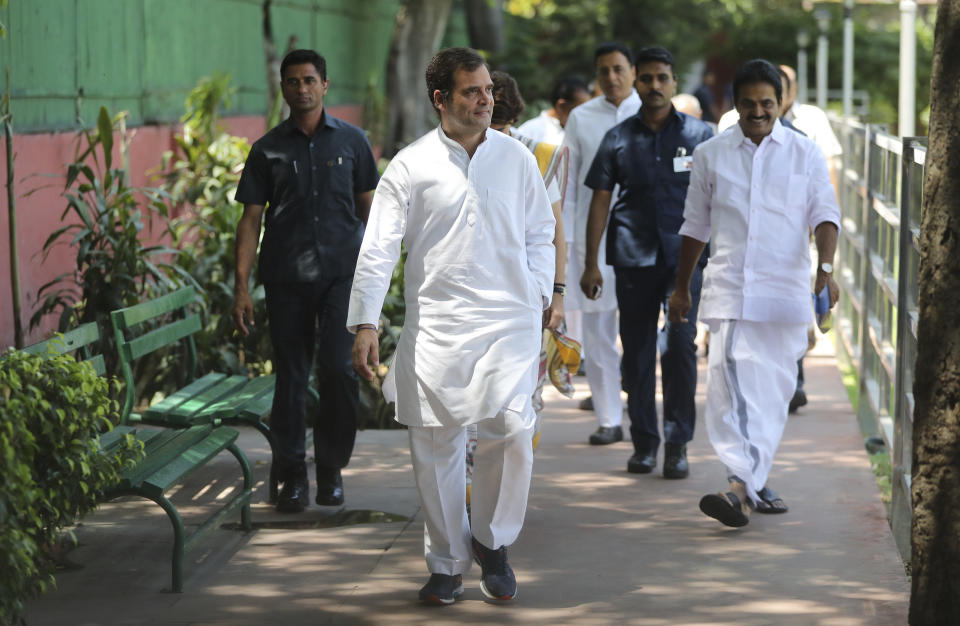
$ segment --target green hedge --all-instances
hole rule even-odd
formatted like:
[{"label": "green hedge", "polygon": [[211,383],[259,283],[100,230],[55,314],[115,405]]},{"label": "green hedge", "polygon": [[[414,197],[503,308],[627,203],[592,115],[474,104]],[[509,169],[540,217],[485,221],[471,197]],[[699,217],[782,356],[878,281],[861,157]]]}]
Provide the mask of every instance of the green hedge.
[{"label": "green hedge", "polygon": [[56,544],[62,528],[95,507],[98,492],[117,482],[119,471],[142,456],[142,445],[128,435],[116,456],[108,457],[100,453],[96,436],[110,429],[118,414],[116,383],[98,376],[89,364],[78,362],[66,355],[37,356],[11,350],[0,355],[0,523],[0,625],[18,621],[25,600],[46,590],[54,581],[49,549]]}]

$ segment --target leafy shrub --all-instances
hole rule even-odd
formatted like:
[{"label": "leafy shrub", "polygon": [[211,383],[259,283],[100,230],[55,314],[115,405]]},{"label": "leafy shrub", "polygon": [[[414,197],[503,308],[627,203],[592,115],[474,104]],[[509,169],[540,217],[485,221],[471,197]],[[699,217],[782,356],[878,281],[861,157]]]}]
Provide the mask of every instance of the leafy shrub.
[{"label": "leafy shrub", "polygon": [[11,350],[0,356],[0,477],[0,590],[0,624],[17,620],[26,599],[44,591],[54,583],[52,562],[47,552],[56,542],[61,528],[95,507],[98,492],[116,483],[123,468],[137,462],[142,457],[142,445],[129,435],[125,436],[117,454],[108,456],[101,453],[96,439],[99,434],[108,431],[118,416],[117,384],[97,375],[89,364],[78,362],[68,355],[37,356]]},{"label": "leafy shrub", "polygon": [[[122,167],[113,167],[114,132],[119,130],[123,136],[125,112],[113,117],[101,106],[96,131],[83,130],[78,134],[74,160],[68,167],[63,197],[68,201],[60,220],[69,222],[49,235],[43,247],[44,260],[55,245],[68,242],[77,252],[75,269],[58,276],[38,290],[39,309],[31,318],[31,327],[37,326],[45,315],[60,312],[59,330],[63,331],[80,323],[97,322],[101,329],[109,328],[109,313],[169,290],[177,281],[171,279],[179,270],[166,260],[177,251],[161,245],[146,246],[141,239],[147,225],[160,227],[159,236],[172,236],[164,193],[159,189],[130,187],[128,172]],[[103,352],[109,373],[116,373],[116,358],[111,336],[107,335]]]},{"label": "leafy shrub", "polygon": [[[230,107],[230,99],[237,89],[229,86],[230,74],[219,74],[201,79],[189,94],[185,102],[186,112],[181,118],[182,128],[175,138],[175,149],[164,154],[161,172],[162,184],[180,218],[174,224],[181,251],[176,261],[201,293],[204,300],[204,331],[196,337],[199,358],[204,367],[234,374],[262,374],[270,371],[272,350],[266,323],[254,326],[249,337],[243,340],[237,333],[231,317],[236,247],[236,228],[244,207],[235,200],[236,190],[250,146],[244,138],[231,135],[220,125],[219,109]],[[250,292],[254,301],[255,319],[266,320],[265,294],[261,287]]]}]

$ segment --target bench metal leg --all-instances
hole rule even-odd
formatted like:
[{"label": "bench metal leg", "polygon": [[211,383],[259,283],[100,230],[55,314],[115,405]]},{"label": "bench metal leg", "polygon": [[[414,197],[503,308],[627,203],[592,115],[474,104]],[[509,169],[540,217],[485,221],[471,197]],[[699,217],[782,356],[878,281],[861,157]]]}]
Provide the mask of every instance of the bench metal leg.
[{"label": "bench metal leg", "polygon": [[252,530],[249,496],[252,492],[253,486],[253,477],[251,468],[245,455],[240,450],[235,443],[232,443],[226,448],[238,461],[241,467],[243,475],[243,489],[242,493],[247,495],[246,501],[241,508],[241,527],[246,531]]},{"label": "bench metal leg", "polygon": [[183,569],[184,547],[185,535],[183,521],[178,511],[165,495],[158,498],[149,498],[160,506],[167,514],[173,524],[174,532],[174,541],[172,563],[172,590],[176,593],[181,593],[183,585]]},{"label": "bench metal leg", "polygon": [[269,426],[263,422],[258,420],[254,425],[268,441],[271,451],[271,456],[270,469],[268,483],[269,490],[268,503],[273,504],[277,503],[278,493],[278,481],[279,483],[278,469],[276,463],[277,457],[277,453],[275,441]]}]

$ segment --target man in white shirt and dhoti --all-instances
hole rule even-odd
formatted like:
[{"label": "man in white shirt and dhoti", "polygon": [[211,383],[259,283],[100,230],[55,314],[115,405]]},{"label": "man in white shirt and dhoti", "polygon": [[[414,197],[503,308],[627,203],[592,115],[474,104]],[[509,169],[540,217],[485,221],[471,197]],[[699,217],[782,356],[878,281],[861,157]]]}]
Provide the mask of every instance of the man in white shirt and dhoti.
[{"label": "man in white shirt and dhoti", "polygon": [[733,81],[734,96],[740,119],[736,127],[699,145],[694,157],[680,233],[683,237],[676,288],[669,302],[670,322],[682,322],[690,308],[689,286],[692,272],[708,240],[711,246],[710,262],[704,274],[700,319],[710,326],[711,336],[707,375],[706,428],[712,445],[727,469],[728,491],[702,497],[699,509],[724,524],[737,527],[747,525],[753,503],[763,500],[766,484],[787,418],[787,405],[795,390],[798,359],[807,347],[806,327],[812,320],[808,231],[814,229],[819,264],[813,291],[829,290],[831,308],[840,294],[832,275],[840,215],[824,156],[813,140],[784,128],[779,119],[783,88],[776,68],[766,60],[753,60],[739,69]]},{"label": "man in white shirt and dhoti", "polygon": [[[419,593],[426,604],[451,604],[463,592],[462,577],[474,558],[481,566],[481,591],[492,601],[506,601],[516,596],[517,586],[505,549],[517,539],[524,518],[533,462],[531,441],[536,418],[530,400],[537,380],[543,312],[551,302],[555,262],[553,214],[535,158],[523,144],[489,128],[493,105],[491,77],[481,56],[466,47],[438,52],[426,70],[427,94],[441,118],[440,126],[400,151],[391,162],[377,187],[356,269],[347,320],[348,329],[355,330],[354,367],[369,380],[378,361],[377,321],[403,241],[407,255],[404,268],[406,319],[389,376],[395,385],[397,420],[408,426],[413,468],[425,518],[425,557],[431,577]],[[478,433],[472,488],[472,520],[464,508],[466,425],[477,423]]]}]

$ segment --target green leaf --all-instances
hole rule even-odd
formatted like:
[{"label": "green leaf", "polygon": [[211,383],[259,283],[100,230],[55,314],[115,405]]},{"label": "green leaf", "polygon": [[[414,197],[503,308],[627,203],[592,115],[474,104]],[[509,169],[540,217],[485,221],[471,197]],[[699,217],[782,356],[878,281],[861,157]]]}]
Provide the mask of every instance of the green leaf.
[{"label": "green leaf", "polygon": [[105,107],[101,106],[97,123],[99,138],[103,148],[106,169],[110,170],[112,162],[113,134],[113,124],[109,113]]}]

